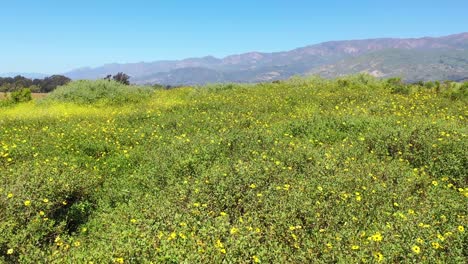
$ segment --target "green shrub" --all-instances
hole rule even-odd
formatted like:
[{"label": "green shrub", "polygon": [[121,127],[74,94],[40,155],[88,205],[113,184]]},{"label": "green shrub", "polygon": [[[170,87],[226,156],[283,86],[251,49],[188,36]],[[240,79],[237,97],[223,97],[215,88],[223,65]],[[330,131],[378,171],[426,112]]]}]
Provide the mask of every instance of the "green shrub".
[{"label": "green shrub", "polygon": [[75,81],[63,86],[59,87],[48,96],[49,100],[55,101],[68,102],[79,104],[93,104],[95,103],[107,105],[108,104],[115,105],[127,103],[138,103],[143,101],[149,97],[153,89],[149,87],[133,86],[128,86],[112,80],[101,80],[93,81],[83,80],[81,81]]},{"label": "green shrub", "polygon": [[409,94],[410,92],[410,87],[403,82],[401,78],[397,77],[396,77],[385,80],[387,81],[385,86],[390,89],[392,93],[397,94]]},{"label": "green shrub", "polygon": [[18,103],[30,101],[32,100],[32,97],[31,90],[27,88],[26,88],[15,91],[10,94],[10,100],[14,103]]}]

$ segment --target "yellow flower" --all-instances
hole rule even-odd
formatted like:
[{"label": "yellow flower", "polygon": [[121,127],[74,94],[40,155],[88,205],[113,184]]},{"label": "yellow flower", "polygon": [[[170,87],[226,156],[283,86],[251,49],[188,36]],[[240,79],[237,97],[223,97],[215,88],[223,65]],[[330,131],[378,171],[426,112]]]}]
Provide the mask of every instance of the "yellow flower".
[{"label": "yellow flower", "polygon": [[416,240],[418,243],[423,244],[424,242],[425,241],[421,238],[419,236]]},{"label": "yellow flower", "polygon": [[252,258],[254,262],[255,263],[259,263],[260,261],[260,260],[257,256],[253,255],[255,256],[252,256]]},{"label": "yellow flower", "polygon": [[460,232],[464,232],[464,226],[460,226],[462,225],[458,226],[458,231]]},{"label": "yellow flower", "polygon": [[169,240],[175,239],[177,236],[178,235],[174,232],[173,231],[170,235]]},{"label": "yellow flower", "polygon": [[136,223],[138,221],[135,219],[131,219],[130,222],[132,223]]},{"label": "yellow flower", "polygon": [[25,202],[24,200],[24,205],[28,207],[29,206],[31,205],[31,201],[30,200],[26,200]]},{"label": "yellow flower", "polygon": [[117,263],[124,263],[124,259],[122,258],[116,258],[115,261]]},{"label": "yellow flower", "polygon": [[438,249],[442,248],[438,242],[432,242],[431,244],[434,249]]},{"label": "yellow flower", "polygon": [[377,262],[382,262],[384,259],[384,257],[382,253],[378,252],[377,252],[373,254],[375,255],[374,256],[377,260]]},{"label": "yellow flower", "polygon": [[10,249],[7,250],[7,255],[9,255],[13,254],[14,250],[10,248]]},{"label": "yellow flower", "polygon": [[438,239],[441,239],[439,240],[444,241],[445,239],[445,237],[443,235],[439,234],[437,234]]},{"label": "yellow flower", "polygon": [[9,198],[13,198],[14,195],[12,193],[8,193],[7,197]]},{"label": "yellow flower", "polygon": [[413,245],[411,249],[412,249],[412,251],[416,254],[420,254],[420,250],[421,251],[419,246],[415,245]]},{"label": "yellow flower", "polygon": [[436,181],[432,181],[432,185],[434,186],[438,186],[438,182]]},{"label": "yellow flower", "polygon": [[382,241],[383,238],[380,232],[378,232],[376,233],[369,238],[372,240],[378,242]]},{"label": "yellow flower", "polygon": [[351,249],[352,248],[353,250],[357,250],[361,247],[357,245],[352,245]]},{"label": "yellow flower", "polygon": [[233,227],[232,229],[231,227],[230,234],[233,234],[231,235],[238,233],[238,228]]},{"label": "yellow flower", "polygon": [[253,189],[257,187],[256,186],[255,184],[251,184],[249,187]]},{"label": "yellow flower", "polygon": [[220,251],[221,253],[226,254],[226,250],[223,248],[221,248]]}]

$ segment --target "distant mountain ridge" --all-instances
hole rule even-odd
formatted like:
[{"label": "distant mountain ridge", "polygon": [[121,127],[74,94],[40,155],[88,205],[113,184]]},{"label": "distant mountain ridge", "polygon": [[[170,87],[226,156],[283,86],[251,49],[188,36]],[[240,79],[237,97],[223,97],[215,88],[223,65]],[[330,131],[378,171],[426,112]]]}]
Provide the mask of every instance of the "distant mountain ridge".
[{"label": "distant mountain ridge", "polygon": [[95,68],[82,68],[63,74],[73,79],[97,79],[119,72],[124,72],[132,77],[131,82],[139,84],[150,84],[189,85],[219,82],[255,82],[270,81],[288,78],[294,75],[302,75],[317,74],[329,78],[363,72],[379,77],[403,76],[407,81],[446,79],[461,79],[468,78],[468,32],[441,37],[407,38],[408,39],[388,38],[324,42],[288,51],[270,53],[252,52],[219,58],[211,56],[171,61],[162,61],[119,64],[108,64]]},{"label": "distant mountain ridge", "polygon": [[39,73],[31,73],[13,72],[9,72],[7,73],[0,73],[0,77],[4,78],[9,77],[21,76],[32,79],[42,79],[51,75]]}]

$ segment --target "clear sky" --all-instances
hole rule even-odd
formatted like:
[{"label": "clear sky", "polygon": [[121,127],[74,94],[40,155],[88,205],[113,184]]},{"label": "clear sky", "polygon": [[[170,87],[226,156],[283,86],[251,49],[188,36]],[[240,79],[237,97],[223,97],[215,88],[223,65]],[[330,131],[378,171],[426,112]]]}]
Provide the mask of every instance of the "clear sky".
[{"label": "clear sky", "polygon": [[24,72],[61,73],[78,67],[93,66],[116,62],[120,63],[174,59],[212,55],[219,57],[251,51],[280,51],[331,40],[357,39],[381,37],[407,37],[440,36],[468,31],[468,0],[394,0],[390,1],[380,0],[329,0],[323,1],[301,0],[219,0],[215,1],[199,0],[155,0],[151,1],[135,0],[130,1],[106,0],[0,0],[0,72]]}]

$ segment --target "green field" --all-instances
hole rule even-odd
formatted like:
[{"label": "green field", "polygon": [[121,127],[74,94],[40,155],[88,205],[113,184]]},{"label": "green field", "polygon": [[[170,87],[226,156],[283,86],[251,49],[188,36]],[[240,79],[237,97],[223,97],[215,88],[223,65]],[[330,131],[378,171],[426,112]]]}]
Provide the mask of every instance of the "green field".
[{"label": "green field", "polygon": [[419,86],[399,86],[365,76],[354,76],[344,80],[304,79],[294,78],[285,82],[251,85],[213,85],[165,90],[120,85],[113,82],[75,82],[60,88],[45,98],[25,103],[0,105],[0,263],[337,263],[466,263],[468,256],[468,202],[468,112],[467,89],[458,84],[436,89]]}]

